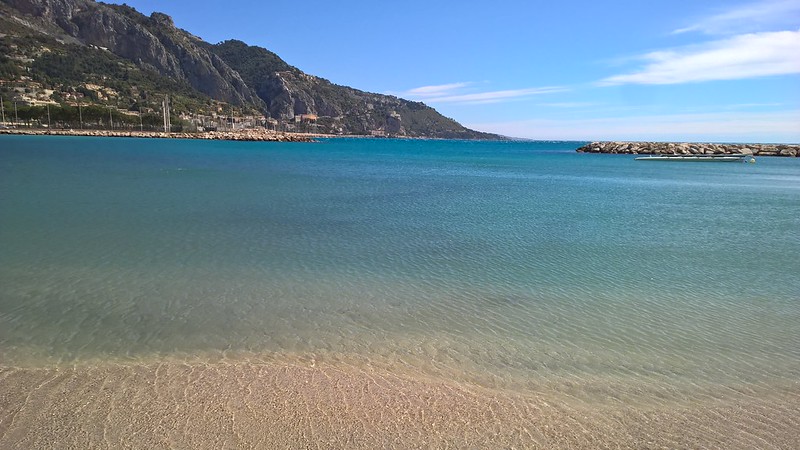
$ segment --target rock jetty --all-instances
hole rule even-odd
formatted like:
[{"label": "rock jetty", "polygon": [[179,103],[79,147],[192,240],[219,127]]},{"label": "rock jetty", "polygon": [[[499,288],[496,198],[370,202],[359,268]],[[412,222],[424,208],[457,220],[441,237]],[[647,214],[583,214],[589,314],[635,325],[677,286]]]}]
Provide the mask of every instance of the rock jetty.
[{"label": "rock jetty", "polygon": [[243,130],[238,131],[192,132],[167,133],[163,132],[135,131],[89,130],[53,130],[31,129],[0,129],[0,134],[31,135],[85,136],[106,137],[164,138],[189,139],[218,140],[249,141],[290,142],[313,142],[315,137],[296,133],[285,133],[259,129]]},{"label": "rock jetty", "polygon": [[681,155],[704,154],[751,154],[757,156],[777,156],[796,157],[800,156],[800,145],[796,144],[728,144],[706,143],[678,143],[656,142],[633,142],[607,141],[605,142],[593,142],[578,148],[576,152],[592,153],[627,154],[670,154]]}]

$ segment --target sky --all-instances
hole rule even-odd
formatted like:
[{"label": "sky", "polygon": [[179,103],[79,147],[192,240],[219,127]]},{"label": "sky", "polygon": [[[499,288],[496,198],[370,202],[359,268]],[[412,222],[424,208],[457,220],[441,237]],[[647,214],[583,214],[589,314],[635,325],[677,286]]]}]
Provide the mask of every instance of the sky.
[{"label": "sky", "polygon": [[212,43],[234,38],[269,49],[304,72],[359,89],[422,101],[468,127],[515,137],[548,140],[627,140],[800,143],[800,0],[563,0],[559,1],[411,0],[388,2],[371,0],[289,1],[125,0],[143,14],[159,11],[171,15],[176,25]]}]

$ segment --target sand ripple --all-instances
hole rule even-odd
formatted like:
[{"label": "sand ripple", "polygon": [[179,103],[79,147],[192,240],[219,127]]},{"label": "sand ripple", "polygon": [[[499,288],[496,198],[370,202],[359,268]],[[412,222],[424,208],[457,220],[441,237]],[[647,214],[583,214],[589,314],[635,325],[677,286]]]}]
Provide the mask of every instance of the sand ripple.
[{"label": "sand ripple", "polygon": [[607,402],[580,405],[560,395],[530,394],[459,385],[447,381],[396,375],[368,368],[268,363],[167,363],[84,366],[65,368],[0,368],[0,448],[558,448],[749,448],[782,449],[797,448],[797,431],[800,427],[800,386],[794,383],[738,394],[732,391],[716,398],[665,402],[638,408]]}]

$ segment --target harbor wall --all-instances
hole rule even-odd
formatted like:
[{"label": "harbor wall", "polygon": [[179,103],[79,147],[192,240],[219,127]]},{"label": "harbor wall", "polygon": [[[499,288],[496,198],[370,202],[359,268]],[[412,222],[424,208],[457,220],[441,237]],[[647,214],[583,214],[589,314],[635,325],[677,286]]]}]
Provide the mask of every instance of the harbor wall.
[{"label": "harbor wall", "polygon": [[796,157],[800,156],[800,144],[730,144],[706,143],[644,142],[602,141],[604,142],[593,142],[580,147],[576,152],[589,153],[632,154],[673,154],[680,155],[703,154],[751,154],[757,156],[777,156]]},{"label": "harbor wall", "polygon": [[174,133],[143,131],[87,130],[53,130],[31,129],[0,129],[0,134],[33,135],[85,136],[106,137],[166,138],[189,139],[218,140],[253,141],[292,142],[312,142],[315,136],[295,133],[285,133],[259,129],[219,132],[182,132]]}]

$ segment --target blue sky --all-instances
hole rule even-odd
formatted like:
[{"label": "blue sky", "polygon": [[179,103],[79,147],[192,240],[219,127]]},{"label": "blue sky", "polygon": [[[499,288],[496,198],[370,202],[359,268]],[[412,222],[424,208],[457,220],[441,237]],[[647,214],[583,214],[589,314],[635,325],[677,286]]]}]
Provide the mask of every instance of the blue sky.
[{"label": "blue sky", "polygon": [[716,0],[516,1],[418,1],[386,2],[353,0],[329,1],[178,1],[130,0],[125,3],[146,14],[159,10],[172,16],[177,25],[212,43],[233,38],[267,48],[305,72],[363,90],[422,101],[469,127],[516,137],[563,140],[655,140],[745,142],[800,142],[800,0]]}]

